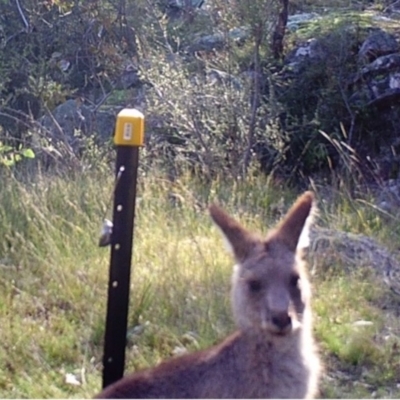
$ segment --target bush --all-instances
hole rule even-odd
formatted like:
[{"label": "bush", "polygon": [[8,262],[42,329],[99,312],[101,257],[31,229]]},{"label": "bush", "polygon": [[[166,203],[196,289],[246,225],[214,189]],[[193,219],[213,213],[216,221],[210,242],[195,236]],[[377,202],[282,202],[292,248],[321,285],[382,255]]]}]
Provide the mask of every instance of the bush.
[{"label": "bush", "polygon": [[[291,161],[292,171],[299,171],[306,175],[324,170],[329,170],[340,164],[342,155],[332,143],[334,141],[343,142],[350,147],[359,148],[361,142],[367,146],[374,140],[373,136],[366,135],[364,129],[366,124],[370,124],[372,115],[367,113],[361,114],[349,102],[350,94],[348,82],[351,76],[355,74],[358,68],[357,61],[358,48],[367,35],[367,30],[361,27],[357,17],[335,18],[324,19],[317,25],[317,29],[308,33],[309,37],[317,37],[317,43],[321,57],[313,59],[306,59],[300,63],[300,71],[293,71],[286,69],[280,71],[276,79],[278,99],[285,111],[281,116],[281,127],[286,139],[286,159]],[[321,135],[321,131],[326,132],[329,136]]]}]

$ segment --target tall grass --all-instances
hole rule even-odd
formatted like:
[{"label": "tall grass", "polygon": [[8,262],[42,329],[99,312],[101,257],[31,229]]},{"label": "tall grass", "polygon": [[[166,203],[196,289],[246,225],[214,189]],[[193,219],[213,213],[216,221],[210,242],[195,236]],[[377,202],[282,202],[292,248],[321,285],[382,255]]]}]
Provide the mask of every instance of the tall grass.
[{"label": "tall grass", "polygon": [[[0,332],[0,398],[92,397],[101,387],[101,369],[109,259],[109,250],[97,247],[101,223],[109,205],[113,184],[113,173],[89,171],[72,177],[48,176],[40,175],[25,184],[6,174],[0,181]],[[184,176],[173,182],[156,175],[141,173],[139,180],[134,246],[127,354],[127,371],[150,366],[179,352],[206,347],[221,339],[234,328],[230,310],[229,291],[232,262],[224,248],[219,232],[211,225],[206,208],[210,202],[217,201],[250,228],[262,231],[273,225],[287,209],[295,195],[292,190],[274,184],[266,178],[252,178],[245,182],[218,180],[206,183]],[[364,368],[382,372],[366,383],[368,388],[380,385],[385,396],[396,394],[396,376],[389,371],[399,365],[390,354],[400,327],[379,311],[383,288],[364,276],[343,276],[337,268],[336,275],[320,274],[315,278],[317,324],[316,330],[329,371],[335,368]],[[347,199],[336,199],[333,204],[322,205],[321,222],[328,224],[335,219],[335,209],[346,215],[341,219],[347,224],[360,224],[360,215],[346,209]],[[372,394],[367,389],[361,392],[349,383],[345,385],[334,375],[323,384],[323,396],[343,396],[343,387],[347,387],[349,396]],[[374,325],[360,332],[366,338],[361,346],[356,332],[351,324],[358,319],[374,320]],[[388,344],[376,339],[389,321],[395,334]],[[67,374],[72,374],[77,380],[76,385],[66,382]]]}]

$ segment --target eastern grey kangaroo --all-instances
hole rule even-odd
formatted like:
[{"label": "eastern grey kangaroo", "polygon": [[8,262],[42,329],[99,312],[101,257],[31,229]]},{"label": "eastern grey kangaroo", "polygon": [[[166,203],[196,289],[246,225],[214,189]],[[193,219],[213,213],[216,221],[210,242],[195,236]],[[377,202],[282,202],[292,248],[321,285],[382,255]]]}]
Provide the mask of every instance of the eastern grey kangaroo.
[{"label": "eastern grey kangaroo", "polygon": [[305,192],[295,203],[281,222],[265,237],[251,233],[216,205],[210,206],[209,210],[212,218],[222,232],[231,248],[236,262],[232,282],[232,302],[237,331],[219,344],[208,349],[168,360],[153,368],[130,375],[104,389],[97,397],[102,398],[311,398],[316,395],[320,368],[312,333],[312,318],[310,304],[310,285],[302,260],[302,247],[308,240],[308,231],[312,216],[314,197],[313,192]]}]

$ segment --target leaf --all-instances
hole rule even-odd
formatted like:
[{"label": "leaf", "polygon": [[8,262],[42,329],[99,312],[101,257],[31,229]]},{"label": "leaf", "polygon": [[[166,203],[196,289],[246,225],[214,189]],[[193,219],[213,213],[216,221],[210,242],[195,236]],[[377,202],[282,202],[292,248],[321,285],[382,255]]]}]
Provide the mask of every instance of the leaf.
[{"label": "leaf", "polygon": [[32,149],[25,149],[23,150],[22,151],[22,156],[26,158],[35,158],[35,154]]},{"label": "leaf", "polygon": [[0,143],[0,152],[4,153],[6,152],[10,152],[8,151],[12,150],[12,147],[8,145],[4,145]]},{"label": "leaf", "polygon": [[14,159],[4,158],[2,159],[1,160],[1,164],[6,165],[4,166],[10,167],[14,165],[15,163]]}]

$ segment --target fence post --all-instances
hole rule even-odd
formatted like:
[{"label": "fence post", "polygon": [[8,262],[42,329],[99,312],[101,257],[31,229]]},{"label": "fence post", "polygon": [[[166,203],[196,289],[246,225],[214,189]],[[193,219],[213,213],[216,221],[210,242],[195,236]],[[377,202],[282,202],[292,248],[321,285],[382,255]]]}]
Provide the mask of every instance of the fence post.
[{"label": "fence post", "polygon": [[135,214],[137,176],[139,157],[139,147],[143,145],[144,139],[144,115],[135,109],[123,109],[117,117],[114,140],[117,149],[116,170],[116,181],[113,210],[113,224],[110,244],[111,249],[107,308],[103,362],[103,388],[122,378],[124,371],[130,284],[132,250],[133,244],[133,233]]}]

